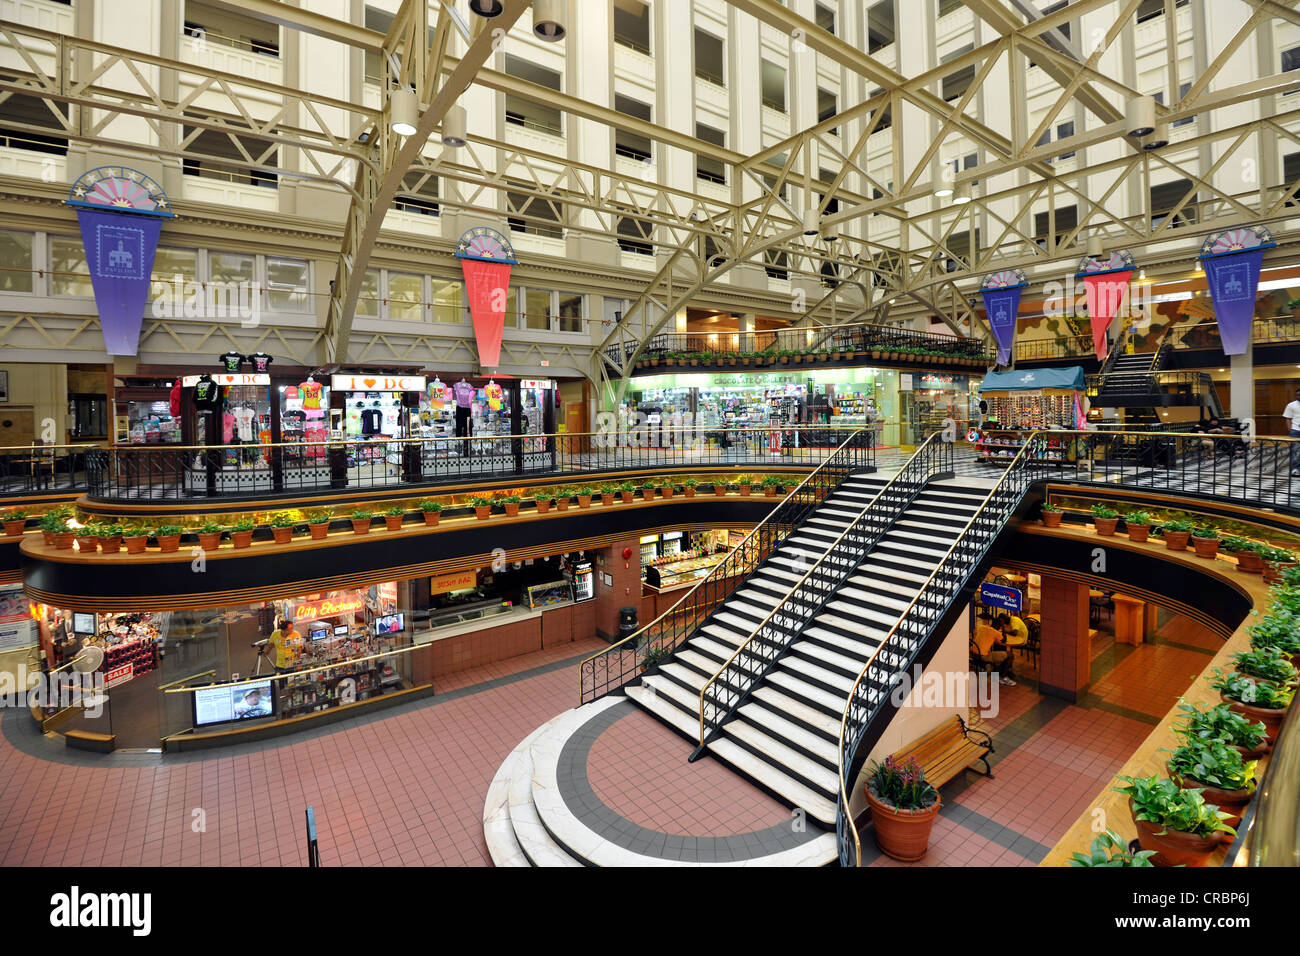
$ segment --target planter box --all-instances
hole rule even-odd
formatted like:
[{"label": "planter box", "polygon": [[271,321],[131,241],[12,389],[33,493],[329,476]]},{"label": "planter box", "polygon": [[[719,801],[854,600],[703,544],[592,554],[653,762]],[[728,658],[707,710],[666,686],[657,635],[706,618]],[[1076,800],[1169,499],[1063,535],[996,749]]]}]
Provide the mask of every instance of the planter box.
[{"label": "planter box", "polygon": [[660,490],[664,499],[671,499],[675,493],[675,487],[670,484],[662,487]]},{"label": "planter box", "polygon": [[934,819],[940,810],[941,802],[937,795],[933,805],[919,810],[901,810],[876,798],[868,789],[865,795],[871,812],[876,841],[881,850],[889,857],[905,862],[914,862],[922,859],[928,851],[928,842]]},{"label": "planter box", "polygon": [[695,487],[687,486],[683,490],[684,497],[691,498],[695,497],[697,489]]}]

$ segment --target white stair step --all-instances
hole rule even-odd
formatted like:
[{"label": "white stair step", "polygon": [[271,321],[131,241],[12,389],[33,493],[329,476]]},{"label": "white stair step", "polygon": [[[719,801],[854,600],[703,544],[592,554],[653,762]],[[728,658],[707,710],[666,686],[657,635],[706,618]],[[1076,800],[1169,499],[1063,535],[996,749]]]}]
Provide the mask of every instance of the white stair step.
[{"label": "white stair step", "polygon": [[899,614],[886,609],[878,609],[855,602],[838,599],[827,603],[815,617],[818,622],[835,624],[851,631],[862,625],[858,622],[866,621],[888,631],[898,623]]},{"label": "white stair step", "polygon": [[701,629],[701,633],[736,648],[747,639],[746,635],[716,623],[708,623]]},{"label": "white stair step", "polygon": [[768,734],[777,736],[833,764],[838,764],[838,745],[790,721],[768,709],[748,702],[736,711],[743,719]]},{"label": "white stair step", "polygon": [[489,787],[484,806],[483,819],[485,841],[494,865],[498,867],[530,867],[531,863],[520,845],[511,819],[509,801],[510,787],[520,761],[528,752],[534,739],[550,726],[548,722],[532,732],[510,753],[500,766]]},{"label": "white stair step", "polygon": [[555,842],[542,823],[534,803],[533,790],[534,769],[532,751],[540,739],[553,730],[554,720],[532,737],[528,748],[523,751],[516,765],[509,789],[510,819],[520,847],[533,867],[575,867],[584,865]]},{"label": "white stair step", "polygon": [[888,632],[863,628],[854,630],[862,634],[862,639],[853,639],[818,626],[815,622],[803,632],[808,636],[842,649],[848,657],[873,651]]},{"label": "white stair step", "polygon": [[689,713],[676,704],[674,700],[661,693],[658,689],[652,691],[642,686],[629,686],[626,690],[627,696],[645,709],[656,715],[698,743],[700,727],[698,713]]},{"label": "white stair step", "polygon": [[[697,637],[692,641],[690,646],[697,647],[701,650],[717,657],[723,662],[728,661],[739,648],[704,637]],[[748,652],[742,652],[733,663],[745,665],[747,660],[751,661],[755,664],[761,664],[761,660]],[[722,663],[716,666],[721,667]]]},{"label": "white stair step", "polygon": [[671,662],[661,665],[661,671],[678,679],[698,692],[711,677],[700,674],[689,668],[675,662]]},{"label": "white stair step", "polygon": [[782,658],[777,670],[792,670],[798,675],[817,681],[836,690],[846,699],[854,685],[854,679],[819,666],[801,658],[789,656]]},{"label": "white stair step", "polygon": [[785,694],[772,685],[765,683],[753,691],[752,698],[769,705],[781,713],[799,720],[829,735],[837,742],[841,726],[841,717],[832,717]]},{"label": "white stair step", "polygon": [[716,612],[713,617],[714,621],[727,625],[746,637],[752,633],[758,623],[730,612],[724,605],[723,609]]},{"label": "white stair step", "polygon": [[905,581],[912,582],[916,588],[921,587],[929,578],[934,568],[928,566],[923,573],[898,569],[891,567],[872,566],[869,558],[868,561],[858,573],[848,579],[852,582],[866,584],[874,582],[878,583],[885,579],[892,581]]},{"label": "white stair step", "polygon": [[780,796],[791,806],[803,809],[809,816],[828,826],[835,826],[836,803],[827,799],[787,773],[770,763],[760,759],[734,742],[721,737],[709,744],[708,750],[718,758]]},{"label": "white stair step", "polygon": [[641,688],[629,687],[629,693],[635,689],[645,693],[646,689],[680,709],[687,717],[692,718],[698,723],[700,700],[699,695],[685,689],[678,684],[659,675],[650,675],[643,678]]},{"label": "white stair step", "polygon": [[912,595],[895,591],[894,595],[886,595],[866,590],[846,584],[838,593],[842,598],[890,610],[900,614],[909,607],[912,601]]},{"label": "white stair step", "polygon": [[795,673],[786,671],[779,667],[768,675],[767,685],[794,693],[816,704],[831,714],[836,715],[837,720],[842,719],[846,698],[810,684]]},{"label": "white stair step", "polygon": [[832,793],[839,791],[836,773],[793,749],[759,728],[742,720],[735,720],[726,724],[723,729],[726,736],[749,745],[768,761],[795,778],[801,778]]},{"label": "white stair step", "polygon": [[748,585],[734,592],[733,596],[755,605],[759,605],[769,610],[774,607],[782,600],[782,596]]},{"label": "white stair step", "polygon": [[810,659],[819,664],[828,667],[834,667],[851,674],[856,677],[870,656],[870,651],[865,649],[857,653],[842,653],[830,650],[822,645],[809,642],[800,642],[798,649],[802,657]]},{"label": "white stair step", "polygon": [[710,678],[714,675],[721,665],[721,663],[693,650],[681,650],[676,653],[675,659],[706,672]]}]

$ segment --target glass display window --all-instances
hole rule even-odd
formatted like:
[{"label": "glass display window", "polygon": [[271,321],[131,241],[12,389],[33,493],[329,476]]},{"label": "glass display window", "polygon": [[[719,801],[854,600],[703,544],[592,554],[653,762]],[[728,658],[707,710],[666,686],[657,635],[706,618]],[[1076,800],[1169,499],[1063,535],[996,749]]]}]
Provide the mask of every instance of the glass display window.
[{"label": "glass display window", "polygon": [[169,400],[128,402],[128,422],[129,432],[128,441],[132,444],[179,444],[182,440],[182,433],[180,417],[171,415]]},{"label": "glass display window", "polygon": [[327,414],[330,397],[329,387],[317,382],[310,375],[303,383],[279,386],[281,430],[282,441],[300,446],[286,449],[286,461],[296,463],[303,461],[323,461],[326,456],[325,443],[329,437]]}]

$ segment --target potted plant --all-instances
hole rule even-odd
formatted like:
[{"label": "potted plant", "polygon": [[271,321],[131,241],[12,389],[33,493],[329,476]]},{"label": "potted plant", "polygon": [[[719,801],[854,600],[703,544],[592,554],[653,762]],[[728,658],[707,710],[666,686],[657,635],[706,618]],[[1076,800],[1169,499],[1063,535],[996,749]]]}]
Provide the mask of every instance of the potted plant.
[{"label": "potted plant", "polygon": [[654,667],[661,663],[667,658],[668,654],[667,650],[663,647],[651,646],[648,645],[643,652],[640,668],[641,673],[645,673],[649,668]]},{"label": "potted plant", "polygon": [[752,479],[746,475],[739,475],[736,479],[735,484],[741,496],[749,496],[752,486]]},{"label": "potted plant", "polygon": [[230,529],[232,544],[235,549],[244,549],[250,547],[255,527],[254,519],[245,517],[238,520]]},{"label": "potted plant", "polygon": [[1091,508],[1094,521],[1094,528],[1097,534],[1103,536],[1113,536],[1119,520],[1117,512],[1102,504],[1094,504]]},{"label": "potted plant", "polygon": [[404,517],[404,510],[399,506],[392,506],[385,510],[383,514],[386,530],[391,531],[396,531],[401,529]]},{"label": "potted plant", "polygon": [[699,481],[693,477],[686,479],[683,483],[683,493],[685,497],[690,498],[695,497]]},{"label": "potted plant", "polygon": [[470,499],[471,505],[474,507],[476,518],[480,520],[486,520],[490,518],[492,508],[494,501],[491,497],[477,496],[472,496]]},{"label": "potted plant", "polygon": [[548,514],[553,500],[551,495],[547,493],[535,493],[533,499],[538,514]]},{"label": "potted plant", "polygon": [[1136,542],[1147,542],[1152,524],[1150,515],[1144,511],[1135,511],[1125,515],[1125,522],[1129,540]]},{"label": "potted plant", "polygon": [[99,525],[99,541],[101,549],[107,554],[117,553],[120,551],[123,537],[123,527],[119,523]]},{"label": "potted plant", "polygon": [[5,536],[10,537],[22,535],[25,529],[26,521],[30,514],[27,510],[19,509],[9,509],[0,514],[0,522],[2,522]]},{"label": "potted plant", "polygon": [[565,488],[561,488],[554,494],[554,503],[557,511],[567,511],[572,501],[572,493],[571,489]]},{"label": "potted plant", "polygon": [[1183,520],[1172,520],[1161,523],[1161,532],[1168,550],[1177,551],[1185,551],[1188,545],[1192,526],[1190,522]]},{"label": "potted plant", "polygon": [[1137,778],[1120,776],[1127,785],[1114,790],[1128,796],[1130,809],[1142,848],[1154,850],[1151,862],[1156,866],[1206,866],[1225,836],[1235,835],[1235,831],[1226,822],[1227,814],[1207,802],[1200,791],[1183,789],[1169,779],[1155,777]]},{"label": "potted plant", "polygon": [[728,485],[725,481],[715,480],[713,483],[713,489],[715,496],[719,497],[726,496],[728,489]]},{"label": "potted plant", "polygon": [[207,521],[197,529],[197,534],[200,548],[206,551],[213,551],[218,549],[224,532],[222,526],[214,521]]},{"label": "potted plant", "polygon": [[670,480],[665,482],[661,485],[660,490],[663,498],[670,499],[675,496],[676,489],[675,484]]},{"label": "potted plant", "polygon": [[574,489],[574,496],[580,509],[585,509],[590,508],[595,490],[592,486],[584,485]]},{"label": "potted plant", "polygon": [[770,497],[774,497],[777,493],[783,489],[782,479],[775,475],[769,474],[762,479],[762,484],[765,496]]},{"label": "potted plant", "polygon": [[1041,516],[1044,527],[1054,528],[1060,527],[1063,517],[1063,513],[1061,508],[1048,502],[1044,502],[1041,508]]},{"label": "potted plant", "polygon": [[417,505],[422,514],[425,525],[430,527],[437,526],[443,506],[441,503],[427,499],[418,502]]},{"label": "potted plant", "polygon": [[1264,564],[1261,556],[1264,546],[1257,542],[1236,536],[1229,536],[1221,541],[1221,549],[1236,556],[1239,570],[1248,573],[1262,573],[1264,569]]},{"label": "potted plant", "polygon": [[291,542],[296,522],[292,514],[286,511],[281,511],[273,514],[270,523],[274,541],[281,544]]},{"label": "potted plant", "polygon": [[1203,710],[1182,700],[1177,707],[1184,716],[1184,723],[1173,726],[1176,732],[1188,736],[1194,736],[1206,739],[1221,739],[1237,749],[1245,760],[1255,760],[1267,753],[1270,748],[1266,727],[1261,721],[1252,720],[1240,712],[1232,710],[1226,703],[1220,703]]},{"label": "potted plant", "polygon": [[1237,672],[1227,673],[1216,667],[1210,680],[1211,685],[1232,710],[1242,713],[1253,721],[1263,722],[1269,742],[1275,742],[1283,717],[1294,699],[1295,689],[1269,681],[1256,679]]},{"label": "potted plant", "polygon": [[499,503],[503,505],[507,516],[513,517],[518,515],[521,503],[521,496],[512,494],[499,497]]},{"label": "potted plant", "polygon": [[47,513],[41,518],[40,525],[46,544],[65,550],[71,548],[74,540],[72,532],[67,523],[67,517],[57,509]]},{"label": "potted plant", "polygon": [[1296,298],[1290,300],[1287,304],[1287,308],[1290,310],[1293,317],[1300,319],[1300,298]]},{"label": "potted plant", "polygon": [[623,483],[618,487],[621,497],[622,502],[626,504],[632,502],[634,498],[636,489],[632,482],[628,481]]},{"label": "potted plant", "polygon": [[1295,556],[1288,550],[1280,548],[1265,548],[1260,553],[1260,557],[1263,563],[1263,576],[1265,583],[1274,584],[1281,580],[1282,569],[1295,566],[1296,562]]},{"label": "potted plant", "polygon": [[1293,664],[1300,664],[1300,629],[1294,612],[1275,605],[1273,610],[1259,623],[1250,628],[1250,646],[1256,649],[1269,647],[1276,648],[1288,655]]},{"label": "potted plant", "polygon": [[310,536],[312,540],[321,540],[326,538],[333,515],[333,509],[325,508],[308,513],[307,522]]},{"label": "potted plant", "polygon": [[154,528],[153,535],[157,542],[162,553],[170,553],[178,551],[183,528],[175,525],[163,524]]},{"label": "potted plant", "polygon": [[1197,557],[1212,559],[1216,557],[1220,544],[1218,533],[1214,528],[1206,526],[1199,526],[1192,529],[1191,540]]},{"label": "potted plant", "polygon": [[1155,854],[1153,850],[1143,850],[1133,853],[1129,851],[1127,846],[1113,830],[1106,830],[1093,839],[1088,855],[1076,851],[1066,865],[1073,867],[1151,867],[1150,857]]},{"label": "potted plant", "polygon": [[73,534],[78,550],[84,552],[93,552],[97,550],[99,541],[97,525],[90,523],[74,529]]},{"label": "potted plant", "polygon": [[876,841],[881,850],[890,857],[901,861],[910,862],[922,859],[927,851],[930,832],[941,805],[940,795],[924,778],[923,771],[913,756],[897,762],[891,755],[869,769],[865,793],[871,812]]},{"label": "potted plant", "polygon": [[1254,796],[1256,789],[1255,772],[1256,764],[1255,760],[1246,760],[1237,749],[1221,738],[1204,738],[1193,735],[1181,735],[1182,744],[1170,751],[1166,766],[1170,778],[1181,787],[1201,790],[1204,798],[1228,814],[1224,821],[1235,827],[1240,821],[1243,810]]},{"label": "potted plant", "polygon": [[599,493],[602,505],[606,506],[610,506],[614,503],[614,499],[619,491],[619,485],[611,483],[602,483],[599,489]]},{"label": "potted plant", "polygon": [[655,498],[656,486],[653,481],[646,481],[641,486],[641,493],[643,500],[650,501]]},{"label": "potted plant", "polygon": [[123,528],[122,542],[128,554],[135,554],[142,553],[146,550],[148,537],[148,529],[141,523],[130,523]]},{"label": "potted plant", "polygon": [[1236,671],[1245,675],[1283,685],[1293,685],[1297,679],[1297,668],[1291,662],[1288,654],[1279,647],[1262,647],[1254,650],[1237,652],[1230,657]]},{"label": "potted plant", "polygon": [[349,515],[354,533],[358,535],[368,534],[370,530],[373,514],[371,511],[363,509],[356,509]]}]

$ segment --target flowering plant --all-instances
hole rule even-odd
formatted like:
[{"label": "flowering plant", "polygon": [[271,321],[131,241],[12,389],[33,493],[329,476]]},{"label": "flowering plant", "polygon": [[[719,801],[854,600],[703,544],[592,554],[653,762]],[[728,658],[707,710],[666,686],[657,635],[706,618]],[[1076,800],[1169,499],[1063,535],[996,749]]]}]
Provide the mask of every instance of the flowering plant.
[{"label": "flowering plant", "polygon": [[899,762],[891,755],[870,768],[867,786],[872,795],[881,801],[903,810],[918,810],[931,806],[938,798],[937,790],[925,780],[923,770],[912,755]]}]

